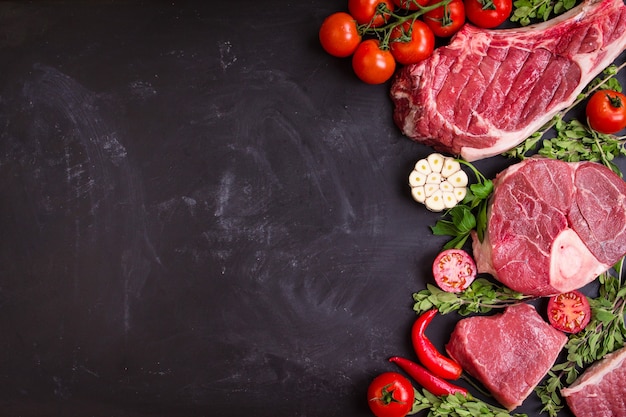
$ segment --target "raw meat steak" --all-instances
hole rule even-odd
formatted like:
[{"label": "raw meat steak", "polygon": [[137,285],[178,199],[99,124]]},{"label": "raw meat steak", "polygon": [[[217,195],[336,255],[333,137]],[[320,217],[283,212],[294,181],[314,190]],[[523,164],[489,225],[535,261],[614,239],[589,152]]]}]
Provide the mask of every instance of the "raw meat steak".
[{"label": "raw meat steak", "polygon": [[592,281],[601,273],[607,270],[626,254],[626,184],[619,176],[603,165],[590,162],[569,163],[545,158],[531,158],[511,166],[497,175],[494,181],[494,191],[489,204],[487,229],[482,243],[473,234],[473,252],[479,272],[486,272],[507,286],[522,293],[540,296],[552,295],[580,288]]},{"label": "raw meat steak", "polygon": [[448,354],[460,363],[464,370],[477,379],[488,389],[497,401],[510,411],[518,407],[537,385],[553,365],[567,340],[567,335],[555,329],[542,319],[533,306],[521,303],[507,308],[503,313],[490,316],[476,316],[460,320],[457,324],[446,347]]},{"label": "raw meat steak", "polygon": [[579,93],[594,77],[615,60],[626,47],[626,7],[623,0],[586,0],[581,5],[550,21],[523,28],[497,30],[476,28],[468,23],[457,33],[448,46],[439,48],[426,60],[402,69],[392,84],[391,95],[395,105],[394,120],[403,133],[414,140],[471,161],[496,155],[515,147],[551,119],[556,113],[572,104]]},{"label": "raw meat steak", "polygon": [[578,417],[621,417],[626,416],[626,347],[608,355],[603,359],[590,367],[568,388],[562,389],[561,393],[574,415]]}]

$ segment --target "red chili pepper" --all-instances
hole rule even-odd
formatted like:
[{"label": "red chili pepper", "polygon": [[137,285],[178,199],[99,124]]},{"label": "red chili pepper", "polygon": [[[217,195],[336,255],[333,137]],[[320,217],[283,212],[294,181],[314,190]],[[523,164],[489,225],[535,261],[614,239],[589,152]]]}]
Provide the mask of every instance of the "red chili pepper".
[{"label": "red chili pepper", "polygon": [[445,356],[439,352],[425,334],[426,329],[438,311],[437,309],[431,309],[417,318],[412,328],[412,342],[419,361],[430,371],[441,378],[448,379],[458,379],[462,373],[462,367],[454,360]]},{"label": "red chili pepper", "polygon": [[468,393],[467,390],[438,377],[430,372],[425,368],[420,365],[405,358],[394,356],[389,359],[389,361],[396,364],[418,383],[428,391],[437,396],[442,396],[459,393],[463,394],[465,397]]}]

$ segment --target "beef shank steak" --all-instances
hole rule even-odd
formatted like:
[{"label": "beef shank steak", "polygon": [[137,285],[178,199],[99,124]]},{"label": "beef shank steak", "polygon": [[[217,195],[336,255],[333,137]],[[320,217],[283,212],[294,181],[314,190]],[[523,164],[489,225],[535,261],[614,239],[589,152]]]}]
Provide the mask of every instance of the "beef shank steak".
[{"label": "beef shank steak", "polygon": [[463,319],[458,322],[445,349],[451,357],[458,361],[464,370],[477,379],[489,390],[496,400],[510,411],[518,407],[537,385],[553,365],[567,340],[567,336],[554,328],[542,319],[533,306],[523,303],[509,307],[502,313],[491,316],[475,316]]},{"label": "beef shank steak", "polygon": [[473,251],[478,271],[488,273],[507,286],[522,293],[540,296],[547,296],[578,289],[592,281],[601,273],[607,270],[626,254],[626,182],[606,166],[591,162],[570,163],[546,158],[530,158],[507,168],[496,176],[487,214],[487,229],[482,242],[473,234]]},{"label": "beef shank steak", "polygon": [[615,60],[626,47],[626,7],[623,0],[586,0],[580,5],[549,21],[526,27],[500,30],[482,29],[466,24],[455,36],[449,45],[439,48],[426,60],[403,68],[393,81],[390,94],[394,104],[394,120],[403,133],[414,140],[471,161],[496,155],[515,147],[547,122],[559,111],[571,105],[582,90],[594,77]]},{"label": "beef shank steak", "polygon": [[626,348],[621,348],[588,368],[570,387],[562,389],[561,393],[569,407],[576,417],[621,417],[626,416]]}]

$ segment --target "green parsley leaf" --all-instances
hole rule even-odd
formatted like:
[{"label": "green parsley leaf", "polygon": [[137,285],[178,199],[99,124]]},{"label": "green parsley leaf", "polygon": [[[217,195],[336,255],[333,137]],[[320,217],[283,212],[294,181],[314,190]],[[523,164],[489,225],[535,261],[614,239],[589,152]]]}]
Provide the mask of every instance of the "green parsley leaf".
[{"label": "green parsley leaf", "polygon": [[542,20],[545,21],[557,15],[561,14],[575,6],[577,0],[517,0],[513,2],[513,12],[510,18],[511,22],[518,22],[520,25],[525,26],[536,21]]},{"label": "green parsley leaf", "polygon": [[415,394],[413,407],[409,415],[414,414],[420,411],[428,410],[427,417],[446,416],[469,417],[529,417],[525,414],[511,414],[504,409],[492,405],[475,398],[470,395],[465,396],[459,393],[440,397],[435,396],[423,388],[420,390],[414,389]]},{"label": "green parsley leaf", "polygon": [[438,220],[434,226],[430,226],[434,235],[450,236],[453,238],[444,245],[443,249],[458,248],[462,248],[467,241],[473,230],[476,230],[478,238],[482,241],[487,225],[487,217],[486,215],[488,199],[493,191],[493,182],[487,179],[470,163],[458,158],[459,162],[469,167],[473,172],[477,182],[469,185],[466,196],[461,202],[446,212],[442,219]]},{"label": "green parsley leaf", "polygon": [[458,231],[463,234],[468,233],[476,227],[476,221],[475,217],[467,206],[462,205],[458,205],[451,209],[449,213],[453,223],[456,225]]},{"label": "green parsley leaf", "polygon": [[478,277],[465,291],[458,293],[454,293],[446,292],[434,285],[428,283],[425,289],[413,294],[414,305],[413,308],[417,314],[421,314],[429,310],[434,307],[438,309],[440,313],[445,314],[455,311],[464,316],[474,313],[486,313],[494,309],[503,308],[527,300],[532,299],[534,297],[514,291],[499,283],[494,282],[482,277]]}]

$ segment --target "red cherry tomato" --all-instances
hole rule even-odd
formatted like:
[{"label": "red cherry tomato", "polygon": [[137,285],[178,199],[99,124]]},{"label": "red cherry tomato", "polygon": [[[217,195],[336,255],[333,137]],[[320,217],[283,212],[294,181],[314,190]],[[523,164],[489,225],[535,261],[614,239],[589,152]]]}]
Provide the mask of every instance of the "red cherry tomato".
[{"label": "red cherry tomato", "polygon": [[430,56],[433,52],[435,44],[435,38],[433,32],[423,21],[416,20],[412,23],[408,21],[401,25],[393,28],[390,37],[390,50],[397,62],[406,65],[419,62]]},{"label": "red cherry tomato", "polygon": [[434,260],[432,269],[435,280],[438,286],[443,290],[449,292],[461,292],[468,288],[475,278],[477,274],[476,264],[470,255],[462,249],[448,249],[441,252]]},{"label": "red cherry tomato", "polygon": [[[462,0],[453,0],[446,5],[437,8],[424,14],[423,18],[425,22],[431,29],[436,36],[441,37],[450,37],[459,30],[465,22],[465,12],[464,5]],[[430,4],[434,4],[438,2],[438,0],[431,0]]]},{"label": "red cherry tomato", "polygon": [[396,64],[395,60],[389,50],[381,50],[378,39],[369,39],[360,43],[355,52],[352,58],[352,63],[353,69],[358,78],[369,84],[380,84],[385,82],[391,78],[395,70]]},{"label": "red cherry tomato", "polygon": [[420,9],[418,5],[425,6],[428,4],[429,0],[393,0],[394,4],[400,8],[407,10],[415,10]]},{"label": "red cherry tomato", "polygon": [[512,0],[464,0],[465,11],[467,20],[479,27],[484,28],[494,28],[502,24],[510,17],[512,10]]},{"label": "red cherry tomato", "polygon": [[547,313],[550,324],[557,329],[569,333],[577,333],[584,329],[590,321],[591,315],[591,310],[589,302],[585,295],[577,291],[573,291],[557,295],[550,298],[548,302]]},{"label": "red cherry tomato", "polygon": [[589,126],[593,129],[601,133],[612,134],[618,132],[626,127],[626,97],[624,94],[610,90],[600,90],[593,94],[589,100],[586,107],[586,113],[588,120]]},{"label": "red cherry tomato", "polygon": [[[389,19],[390,15],[389,11],[393,11],[394,7],[392,0],[348,0],[348,8],[349,12],[356,20],[360,24],[370,24],[371,27],[376,27],[381,26]],[[386,8],[387,12],[381,13],[379,4],[383,4]]]},{"label": "red cherry tomato", "polygon": [[331,55],[338,57],[346,57],[352,55],[361,41],[361,36],[358,31],[355,19],[347,13],[343,12],[338,12],[332,14],[325,19],[320,27],[319,38],[321,44],[325,51]]},{"label": "red cherry tomato", "polygon": [[369,407],[376,417],[404,417],[410,412],[413,406],[414,398],[414,392],[412,384],[407,378],[400,374],[395,372],[386,372],[379,375],[370,383],[367,394]]}]

